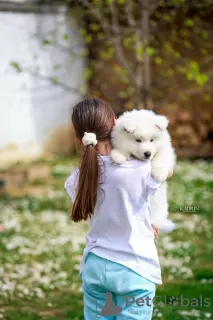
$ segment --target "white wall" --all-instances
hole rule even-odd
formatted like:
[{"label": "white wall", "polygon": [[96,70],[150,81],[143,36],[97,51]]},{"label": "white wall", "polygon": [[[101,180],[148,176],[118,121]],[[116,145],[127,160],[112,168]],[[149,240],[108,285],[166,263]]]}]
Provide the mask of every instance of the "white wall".
[{"label": "white wall", "polygon": [[[83,74],[85,62],[81,55],[83,46],[83,42],[79,34],[79,27],[75,18],[69,16],[69,23],[63,7],[58,13],[20,13],[0,12],[0,148],[10,145],[22,146],[26,144],[43,146],[45,140],[51,131],[59,125],[68,122],[70,118],[72,105],[81,98],[81,93],[69,92],[63,88],[55,85],[45,78],[50,78],[56,76],[69,87],[73,87],[78,89],[84,85]],[[52,38],[51,34],[55,29],[55,43],[50,45],[42,46],[42,38]],[[16,61],[26,69],[24,72],[18,73],[10,65],[11,61]],[[39,76],[30,75],[34,72],[37,66]],[[57,65],[63,65],[63,68],[56,70],[53,67]],[[63,38],[67,38],[64,34],[68,35],[68,41]],[[72,51],[76,52],[73,57]]]}]

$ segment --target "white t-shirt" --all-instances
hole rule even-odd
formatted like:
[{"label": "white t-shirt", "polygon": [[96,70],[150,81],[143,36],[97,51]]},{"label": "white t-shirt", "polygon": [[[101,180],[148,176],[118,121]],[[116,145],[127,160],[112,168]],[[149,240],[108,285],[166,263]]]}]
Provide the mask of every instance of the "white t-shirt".
[{"label": "white t-shirt", "polygon": [[[92,219],[88,219],[90,229],[86,236],[86,245],[80,265],[80,274],[82,273],[86,257],[90,251],[102,257],[124,265],[151,281],[157,284],[162,284],[161,271],[157,251],[154,240],[154,231],[151,225],[150,216],[150,194],[154,194],[156,190],[160,185],[151,177],[151,165],[150,161],[141,161],[133,158],[122,165],[117,165],[111,162],[111,156],[99,156],[99,161],[102,174],[100,180],[101,184],[98,190],[97,201]],[[65,183],[65,188],[74,203],[76,195],[75,191],[77,186],[79,169],[77,167],[67,179]]]}]

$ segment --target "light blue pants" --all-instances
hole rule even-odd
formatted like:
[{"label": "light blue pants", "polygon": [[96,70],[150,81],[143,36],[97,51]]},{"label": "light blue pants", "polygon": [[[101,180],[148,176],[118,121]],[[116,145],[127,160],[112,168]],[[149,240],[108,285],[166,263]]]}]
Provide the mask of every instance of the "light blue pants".
[{"label": "light blue pants", "polygon": [[156,291],[156,284],[138,274],[127,267],[115,262],[105,259],[91,252],[87,255],[82,275],[82,288],[84,296],[84,319],[87,320],[103,319],[116,320],[132,319],[149,320],[152,318],[153,306],[153,301]]}]

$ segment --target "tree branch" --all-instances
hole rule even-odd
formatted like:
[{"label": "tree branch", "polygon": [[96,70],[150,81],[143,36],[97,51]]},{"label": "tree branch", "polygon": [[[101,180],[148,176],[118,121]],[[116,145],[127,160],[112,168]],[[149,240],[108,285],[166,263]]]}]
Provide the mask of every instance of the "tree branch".
[{"label": "tree branch", "polygon": [[20,66],[22,70],[26,72],[34,77],[39,79],[48,81],[53,84],[57,86],[62,88],[63,89],[68,92],[80,93],[81,91],[78,89],[72,87],[68,85],[67,84],[60,81],[54,81],[54,77],[51,77],[45,76],[41,74],[35,70],[31,69],[32,68]]},{"label": "tree branch", "polygon": [[90,14],[92,13],[92,14],[99,22],[102,27],[107,39],[110,39],[110,33],[111,27],[107,20],[106,18],[105,20],[105,16],[102,12],[100,7],[93,5],[93,3],[89,0],[80,0],[79,2],[82,4],[89,10]]},{"label": "tree branch", "polygon": [[166,97],[159,100],[159,104],[170,103],[171,103],[178,100],[178,96],[183,95],[183,94],[189,97],[203,93],[206,93],[211,91],[212,87],[212,83],[210,83],[204,87],[200,87],[192,88],[184,90],[177,90],[174,92],[173,90],[172,94]]},{"label": "tree branch", "polygon": [[130,65],[127,60],[123,51],[122,41],[121,40],[120,29],[119,25],[117,9],[114,5],[114,1],[112,1],[112,3],[110,6],[112,22],[112,28],[114,32],[113,39],[115,45],[116,55],[118,60],[123,67],[127,70],[129,74],[129,78],[132,83],[135,84],[135,76],[133,71],[132,70]]},{"label": "tree branch", "polygon": [[127,19],[129,26],[133,27],[133,29],[136,25],[136,22],[134,18],[134,16],[132,10],[132,1],[126,1],[126,7],[125,5]]}]

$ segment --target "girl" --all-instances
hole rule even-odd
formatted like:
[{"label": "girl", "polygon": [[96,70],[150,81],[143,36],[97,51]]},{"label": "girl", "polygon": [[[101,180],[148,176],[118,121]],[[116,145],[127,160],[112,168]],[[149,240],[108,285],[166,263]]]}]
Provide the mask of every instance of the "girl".
[{"label": "girl", "polygon": [[65,187],[73,203],[71,219],[76,222],[88,220],[90,225],[90,229],[86,237],[87,242],[80,265],[80,274],[82,281],[82,287],[84,295],[84,314],[85,320],[92,320],[98,318],[114,320],[133,319],[151,319],[156,288],[156,284],[162,284],[161,273],[157,252],[154,240],[157,235],[158,231],[150,222],[149,199],[150,195],[154,193],[160,185],[152,178],[150,161],[142,161],[134,158],[121,165],[113,164],[110,157],[112,146],[110,140],[110,134],[116,121],[114,112],[108,104],[98,99],[90,98],[82,101],[73,108],[72,121],[76,137],[85,147],[79,168],[75,169],[65,182]]}]

